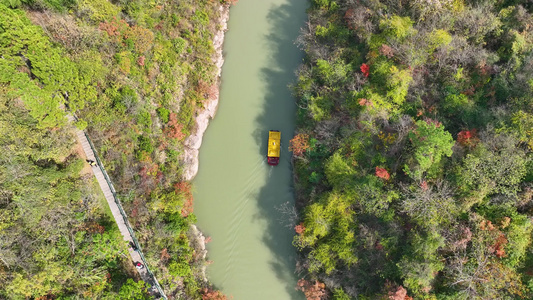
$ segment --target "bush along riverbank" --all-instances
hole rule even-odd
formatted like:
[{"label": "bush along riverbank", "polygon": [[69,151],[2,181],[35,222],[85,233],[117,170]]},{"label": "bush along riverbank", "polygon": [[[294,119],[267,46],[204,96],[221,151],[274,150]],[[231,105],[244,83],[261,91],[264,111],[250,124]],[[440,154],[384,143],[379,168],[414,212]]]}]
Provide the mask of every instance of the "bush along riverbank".
[{"label": "bush along riverbank", "polygon": [[469,1],[397,2],[383,1],[313,0],[309,13],[309,22],[297,42],[308,54],[298,73],[298,81],[293,88],[298,100],[298,130],[291,143],[300,220],[295,228],[294,245],[301,251],[298,267],[303,277],[297,287],[310,299],[513,299],[533,297],[531,240],[533,205],[533,114],[532,53],[533,21],[531,4],[519,1]]},{"label": "bush along riverbank", "polygon": [[[0,78],[0,96],[10,101],[2,116],[22,110],[28,120],[24,125],[64,143],[22,140],[25,144],[54,154],[32,158],[32,167],[22,174],[37,174],[39,168],[64,170],[69,165],[61,155],[75,145],[67,126],[63,106],[76,113],[80,120],[75,125],[86,129],[110,175],[150,266],[169,297],[192,299],[222,297],[218,292],[211,290],[204,275],[205,253],[199,234],[190,226],[196,221],[192,209],[192,196],[186,162],[186,138],[199,132],[198,118],[207,107],[210,112],[216,107],[220,69],[222,62],[221,47],[231,1],[182,1],[178,3],[162,1],[109,2],[105,1],[0,1],[0,46],[2,50]],[[13,286],[14,281],[28,282],[28,288],[2,291],[6,297],[54,297],[74,295],[117,299],[121,286],[125,286],[123,296],[140,291],[135,297],[144,298],[142,283],[123,280],[130,266],[106,255],[106,264],[111,264],[119,270],[105,272],[100,262],[89,269],[98,269],[90,281],[84,274],[69,277],[51,276],[37,281],[42,261],[55,261],[47,255],[37,262],[30,260],[37,252],[19,258],[28,266],[18,270],[8,261],[4,262],[2,286]],[[30,228],[38,223],[29,222],[21,207],[10,203],[26,197],[4,182],[2,186],[3,212],[19,216]],[[100,228],[84,230],[86,239],[98,247],[109,244],[109,240],[95,240],[94,234],[111,234],[110,220],[90,215],[85,205],[85,215]],[[71,246],[71,255],[75,258],[87,252],[75,251],[82,238],[80,226],[74,226],[66,241],[60,238],[48,240],[53,250],[64,242]],[[71,179],[76,170],[69,170],[66,179],[74,190],[82,189],[80,181]],[[46,184],[56,188],[58,176],[52,178],[42,177]],[[63,213],[81,219],[77,209],[72,208]],[[68,192],[64,198],[76,202],[79,194]],[[44,206],[40,212],[47,214],[53,206]],[[14,147],[15,141],[6,141],[6,147]],[[5,238],[8,232],[3,226],[0,235]],[[30,284],[41,284],[42,288],[29,288]],[[121,251],[119,246],[108,251]],[[57,201],[46,196],[47,201]],[[73,285],[80,280],[83,284]]]}]

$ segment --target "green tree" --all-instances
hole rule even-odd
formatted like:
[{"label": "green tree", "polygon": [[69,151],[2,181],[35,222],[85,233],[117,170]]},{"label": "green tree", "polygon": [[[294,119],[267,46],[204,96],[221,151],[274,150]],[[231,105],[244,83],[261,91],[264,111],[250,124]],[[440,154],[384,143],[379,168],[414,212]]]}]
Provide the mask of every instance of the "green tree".
[{"label": "green tree", "polygon": [[514,137],[506,135],[488,132],[482,135],[482,143],[478,144],[476,148],[464,158],[462,165],[457,170],[458,186],[460,186],[467,205],[471,205],[482,200],[487,196],[493,194],[502,194],[507,196],[506,201],[513,201],[519,189],[519,184],[525,176],[527,171],[526,167],[529,160],[523,148],[517,146],[518,141]]},{"label": "green tree", "polygon": [[353,167],[348,164],[343,158],[341,152],[337,151],[327,160],[324,168],[326,177],[333,188],[341,190],[351,185],[353,182],[356,172]]},{"label": "green tree", "polygon": [[442,259],[438,253],[438,249],[445,245],[444,238],[434,231],[431,231],[425,234],[414,233],[411,237],[409,247],[398,264],[398,267],[404,279],[404,286],[418,294],[426,293],[432,289],[433,281],[438,273],[445,267]]},{"label": "green tree", "polygon": [[144,281],[140,280],[136,282],[130,278],[121,287],[118,295],[118,299],[123,300],[142,300],[152,299],[154,298],[148,295],[148,286]]},{"label": "green tree", "polygon": [[358,260],[352,249],[354,242],[354,227],[353,212],[349,207],[349,203],[346,198],[332,193],[318,202],[313,204],[306,208],[306,217],[304,221],[305,231],[301,235],[294,237],[294,244],[301,248],[313,246],[310,255],[310,270],[314,271],[323,270],[328,274],[332,272],[339,263],[350,265],[354,264]]},{"label": "green tree", "polygon": [[404,166],[404,170],[411,178],[421,178],[427,171],[427,175],[431,177],[435,175],[439,167],[439,164],[443,156],[451,157],[454,141],[450,133],[446,131],[442,125],[436,121],[428,120],[424,121],[420,120],[415,123],[416,129],[409,133],[409,137],[411,141],[413,149],[413,161]]},{"label": "green tree", "polygon": [[[55,127],[65,124],[65,115],[60,106],[66,103],[73,112],[83,108],[86,102],[94,102],[97,94],[91,78],[80,72],[76,64],[66,57],[64,52],[59,48],[53,45],[45,36],[41,28],[32,24],[22,11],[10,9],[0,3],[0,27],[4,29],[0,33],[0,50],[4,55],[0,63],[0,83],[6,83],[11,87],[8,94],[12,97],[21,97],[30,110],[30,114],[40,122],[40,126],[47,127]],[[24,74],[21,69],[26,70]]]}]

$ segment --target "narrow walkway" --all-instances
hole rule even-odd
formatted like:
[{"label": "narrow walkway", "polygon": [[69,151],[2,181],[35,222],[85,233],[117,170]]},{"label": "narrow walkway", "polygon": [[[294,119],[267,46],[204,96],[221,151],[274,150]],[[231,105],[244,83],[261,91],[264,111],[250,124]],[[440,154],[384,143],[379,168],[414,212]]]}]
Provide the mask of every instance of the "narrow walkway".
[{"label": "narrow walkway", "polygon": [[[129,253],[132,259],[133,263],[141,262],[144,266],[142,269],[137,269],[142,280],[152,287],[150,291],[153,295],[159,295],[162,299],[167,299],[163,291],[152,272],[148,268],[146,261],[142,253],[140,246],[128,221],[127,216],[123,210],[110,179],[105,170],[100,160],[96,154],[93,146],[84,131],[80,130],[76,130],[77,137],[79,142],[82,146],[88,160],[96,161],[98,165],[91,168],[106,199],[120,232],[126,242],[132,243],[136,246],[137,250],[135,250],[131,247],[129,247]],[[69,115],[69,120],[72,122],[76,119]]]}]

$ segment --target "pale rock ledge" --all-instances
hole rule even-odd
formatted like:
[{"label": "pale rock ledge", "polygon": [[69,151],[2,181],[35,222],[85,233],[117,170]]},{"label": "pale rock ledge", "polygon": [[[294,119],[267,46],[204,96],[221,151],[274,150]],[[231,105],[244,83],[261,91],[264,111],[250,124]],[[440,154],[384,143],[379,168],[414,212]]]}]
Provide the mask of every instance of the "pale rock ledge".
[{"label": "pale rock ledge", "polygon": [[[213,100],[207,100],[204,104],[204,109],[196,112],[194,130],[190,136],[185,141],[185,150],[182,158],[185,166],[183,174],[183,178],[188,181],[193,179],[196,175],[198,171],[199,163],[198,159],[199,149],[202,143],[203,135],[208,126],[210,119],[214,118],[218,107],[219,97],[218,91]],[[215,50],[215,54],[213,58],[217,68],[217,85],[220,86],[220,79],[222,70],[222,66],[224,62],[223,51],[223,45],[225,33],[227,30],[227,23],[229,19],[229,5],[221,5],[220,10],[221,16],[219,22],[220,28],[215,35],[213,42]]]}]

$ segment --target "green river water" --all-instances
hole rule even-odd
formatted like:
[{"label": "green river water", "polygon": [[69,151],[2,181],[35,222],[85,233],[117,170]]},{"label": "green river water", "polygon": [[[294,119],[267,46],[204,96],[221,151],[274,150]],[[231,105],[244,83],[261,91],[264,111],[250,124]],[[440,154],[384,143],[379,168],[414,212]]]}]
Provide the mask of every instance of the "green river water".
[{"label": "green river water", "polygon": [[[295,115],[295,104],[287,85],[295,80],[294,72],[302,61],[303,53],[294,45],[294,41],[305,24],[308,2],[304,0],[241,0],[230,10],[230,18],[224,46],[225,62],[223,67],[221,93],[218,112],[206,131],[200,151],[198,176],[194,179],[195,214],[198,218],[198,227],[213,240],[207,245],[208,259],[214,261],[207,269],[208,277],[216,287],[235,300],[264,300],[304,299],[303,293],[295,290],[297,277],[294,272],[296,251],[291,243],[294,229],[285,227],[279,220],[284,216],[275,208],[286,202],[294,203],[290,156],[288,145],[294,131]],[[267,165],[265,156],[269,128],[282,131],[282,148],[280,164],[274,167]]]}]

